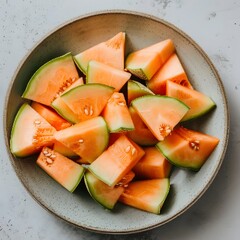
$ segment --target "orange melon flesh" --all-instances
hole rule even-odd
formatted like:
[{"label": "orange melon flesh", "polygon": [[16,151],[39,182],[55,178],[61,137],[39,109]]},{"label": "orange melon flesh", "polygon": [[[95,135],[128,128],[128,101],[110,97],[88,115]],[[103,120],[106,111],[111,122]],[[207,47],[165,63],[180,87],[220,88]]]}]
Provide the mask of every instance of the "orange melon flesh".
[{"label": "orange melon flesh", "polygon": [[128,172],[116,185],[117,186],[121,186],[126,188],[127,186],[128,188],[128,184],[134,179],[135,175],[135,174],[132,170]]},{"label": "orange melon flesh", "polygon": [[160,142],[156,145],[157,147],[169,161],[175,165],[186,168],[189,168],[193,170],[198,171],[205,162],[216,147],[219,142],[219,139],[215,137],[199,132],[182,127],[174,129],[171,135],[168,136],[164,141]]},{"label": "orange melon flesh", "polygon": [[10,149],[13,154],[18,157],[25,157],[40,151],[43,146],[49,146],[53,145],[54,141],[53,135],[56,131],[54,127],[53,127],[37,112],[28,104],[24,103],[20,108],[17,113],[15,117],[11,133],[10,142]]},{"label": "orange melon flesh", "polygon": [[41,152],[36,162],[38,165],[40,167],[50,176],[56,181],[69,191],[72,192],[74,191],[80,182],[84,174],[84,168],[80,165],[69,159],[65,157],[59,153],[49,148],[45,147],[44,147]]},{"label": "orange melon flesh", "polygon": [[155,137],[161,142],[165,137],[169,135],[173,129],[181,120],[188,111],[189,109],[185,104],[178,100],[174,98],[163,96],[157,95],[151,96],[152,95],[147,95],[133,100],[131,104],[136,111]]},{"label": "orange melon flesh", "polygon": [[119,201],[125,204],[133,207],[139,209],[149,212],[157,214],[160,214],[161,209],[166,199],[170,189],[170,182],[168,178],[165,178],[161,179],[141,180],[139,181],[131,182],[122,195],[120,196]]},{"label": "orange melon flesh", "polygon": [[79,76],[72,57],[71,52],[64,55],[53,59],[40,67],[34,74],[30,80],[22,96],[23,97],[43,104],[49,106],[51,106],[52,101],[56,98],[63,89],[72,84],[75,80],[79,78]]},{"label": "orange melon flesh", "polygon": [[200,92],[195,90],[186,88],[168,80],[166,85],[167,87],[166,95],[172,97],[176,98],[180,100],[186,104],[190,109],[189,110],[186,114],[181,121],[184,121],[199,117],[205,114],[214,108],[216,105],[211,98]]},{"label": "orange melon flesh", "polygon": [[108,185],[112,187],[116,185],[133,167],[137,162],[144,154],[144,152],[138,145],[131,141],[124,135],[119,138],[106,150],[92,163],[90,165],[88,169],[97,177]]},{"label": "orange melon flesh", "polygon": [[78,54],[74,56],[74,60],[81,71],[86,75],[89,61],[94,60],[101,62],[118,69],[123,70],[124,68],[124,62],[125,40],[125,34],[124,32],[120,32],[114,36],[110,39],[104,42],[102,42]]},{"label": "orange melon flesh", "polygon": [[131,74],[122,70],[115,68],[103,63],[95,61],[94,62],[93,60],[89,62],[87,71],[86,82],[89,83],[99,83],[107,85],[112,87],[118,92],[130,78]]},{"label": "orange melon flesh", "polygon": [[176,53],[173,53],[163,66],[156,72],[152,78],[147,84],[148,88],[154,92],[156,94],[165,95],[166,93],[166,82],[167,80],[175,82],[181,85],[191,89],[193,88],[190,82],[189,81],[185,71]]},{"label": "orange melon flesh", "polygon": [[87,171],[84,176],[85,184],[89,193],[96,202],[97,202],[105,208],[108,209],[112,210],[117,202],[122,193],[123,193],[124,189],[123,187],[111,187],[106,184],[93,175],[91,172]]},{"label": "orange melon flesh", "polygon": [[92,162],[104,151],[108,144],[109,135],[106,123],[103,118],[99,116],[76,124],[70,127],[56,132],[54,135],[55,139],[60,142],[77,154],[83,159],[90,163]]},{"label": "orange melon flesh", "polygon": [[32,108],[36,111],[52,125],[56,130],[60,130],[71,126],[73,124],[71,124],[60,116],[53,110],[48,107],[36,102],[32,102],[31,105]]},{"label": "orange melon flesh", "polygon": [[169,177],[172,165],[156,147],[146,147],[148,148],[144,148],[145,155],[142,157],[134,167],[133,170],[135,174],[138,179],[156,179],[167,178]]},{"label": "orange melon flesh", "polygon": [[114,91],[114,88],[111,87],[103,84],[91,83],[93,84],[85,84],[72,89],[61,96],[61,98],[65,103],[77,117],[79,122],[83,121],[99,116],[103,109],[107,103],[108,99],[110,98]]},{"label": "orange melon flesh", "polygon": [[129,80],[128,83],[127,91],[128,97],[128,105],[130,105],[131,101],[135,99],[136,98],[146,95],[154,95],[154,93],[144,85],[139,82],[133,80]]},{"label": "orange melon flesh", "polygon": [[126,104],[126,102],[123,93],[114,92],[110,99],[109,99],[107,104],[103,110],[102,115],[107,123],[110,132],[115,132],[130,131],[134,129],[134,125],[128,108]]},{"label": "orange melon flesh", "polygon": [[144,80],[150,80],[152,77],[157,71],[167,60],[172,54],[175,50],[174,44],[173,43],[171,39],[166,39],[168,40],[165,40],[150,46],[131,53],[128,56],[126,60],[126,69],[132,73],[134,75]]},{"label": "orange melon flesh", "polygon": [[136,128],[132,131],[127,132],[127,136],[132,140],[138,144],[142,146],[148,146],[155,145],[158,141],[157,139],[152,133],[140,117],[135,109],[131,106],[130,105],[129,110],[135,127]]}]

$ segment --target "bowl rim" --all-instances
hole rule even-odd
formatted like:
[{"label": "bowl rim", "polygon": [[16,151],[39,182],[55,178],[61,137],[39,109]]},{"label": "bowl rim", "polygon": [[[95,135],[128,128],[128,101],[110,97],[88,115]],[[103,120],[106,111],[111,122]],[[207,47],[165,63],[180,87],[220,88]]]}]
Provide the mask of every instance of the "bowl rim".
[{"label": "bowl rim", "polygon": [[[4,132],[5,146],[13,168],[18,178],[26,190],[35,201],[46,210],[55,216],[67,223],[79,228],[83,230],[91,231],[96,233],[109,234],[129,234],[142,232],[153,229],[157,227],[161,226],[173,220],[179,216],[187,210],[196,203],[207,190],[209,188],[216,176],[219,171],[226,153],[227,148],[229,139],[230,129],[230,116],[227,98],[223,83],[217,70],[212,62],[204,50],[187,34],[179,28],[173,24],[161,18],[142,12],[123,9],[116,9],[112,10],[106,10],[96,11],[84,14],[66,21],[59,25],[55,27],[50,31],[45,34],[31,47],[18,64],[18,66],[14,72],[10,81],[7,91],[5,95],[5,99],[3,113],[3,124]],[[73,24],[78,21],[89,18],[109,14],[109,15],[114,14],[132,15],[149,19],[162,24],[178,33],[179,34],[193,45],[202,56],[209,66],[215,77],[217,81],[221,91],[222,97],[224,101],[224,111],[226,115],[224,126],[224,135],[225,139],[223,139],[225,143],[217,166],[214,171],[210,179],[202,191],[194,198],[192,202],[185,206],[182,210],[177,212],[176,214],[169,218],[164,221],[146,227],[126,230],[105,230],[94,227],[79,225],[75,223],[63,216],[57,214],[41,202],[28,188],[15,164],[14,159],[10,151],[9,144],[7,129],[7,105],[8,107],[10,93],[15,80],[20,70],[25,62],[31,54],[43,41],[49,37],[55,32],[69,25]]]}]

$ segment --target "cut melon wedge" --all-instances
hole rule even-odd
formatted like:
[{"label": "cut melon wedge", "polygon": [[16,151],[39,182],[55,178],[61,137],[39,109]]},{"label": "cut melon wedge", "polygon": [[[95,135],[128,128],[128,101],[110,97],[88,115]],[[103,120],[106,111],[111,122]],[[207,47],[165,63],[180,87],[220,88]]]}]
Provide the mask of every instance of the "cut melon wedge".
[{"label": "cut melon wedge", "polygon": [[86,80],[86,83],[99,83],[114,87],[115,91],[119,91],[130,78],[131,74],[122,70],[112,67],[106,64],[95,61],[90,61],[88,65]]},{"label": "cut melon wedge", "polygon": [[139,50],[129,54],[126,60],[126,69],[129,71],[134,75],[144,80],[150,80],[152,77],[158,70],[167,60],[173,53],[175,49],[174,45],[171,39],[166,39],[168,40],[165,40],[145,48]]},{"label": "cut melon wedge", "polygon": [[104,42],[102,42],[78,54],[74,56],[74,59],[77,65],[82,72],[86,75],[89,61],[94,60],[104,63],[118,69],[123,70],[124,68],[124,62],[125,40],[125,34],[124,32],[120,32],[110,39]]},{"label": "cut melon wedge", "polygon": [[154,75],[151,80],[147,82],[147,84],[148,88],[154,92],[155,94],[166,95],[166,81],[172,81],[177,83],[178,84],[191,89],[193,88],[191,84],[188,79],[187,75],[176,53],[175,53],[170,56],[170,57],[166,62]]},{"label": "cut melon wedge", "polygon": [[53,145],[54,141],[53,135],[56,131],[54,127],[53,127],[38,113],[29,105],[25,102],[20,108],[16,114],[12,128],[10,140],[10,149],[13,154],[18,157],[25,157],[40,151],[43,146],[49,146]]},{"label": "cut melon wedge", "polygon": [[147,95],[133,100],[131,104],[156,138],[161,141],[172,132],[173,128],[177,125],[188,111],[189,107],[182,102],[174,98],[169,97],[165,96],[156,95],[152,96],[151,95]]},{"label": "cut melon wedge", "polygon": [[115,92],[108,101],[108,102],[104,109],[103,110],[102,115],[106,121],[110,132],[121,132],[134,130],[134,126],[128,107],[127,107],[125,99],[123,93],[121,93]]},{"label": "cut melon wedge", "polygon": [[163,178],[165,179],[158,179],[144,180],[132,182],[129,185],[125,190],[123,194],[120,196],[119,201],[125,204],[133,207],[139,209],[149,212],[157,214],[160,214],[161,209],[168,195],[170,188],[170,182],[168,178]]},{"label": "cut melon wedge", "polygon": [[125,135],[122,135],[106,150],[92,163],[90,165],[88,169],[97,177],[108,185],[112,187],[114,186],[130,171],[140,158],[144,155],[144,151],[136,144],[128,139]]},{"label": "cut melon wedge", "polygon": [[134,166],[133,171],[138,179],[155,179],[168,178],[170,174],[172,166],[171,164],[159,150],[154,146],[155,147],[148,147],[144,148],[145,155],[138,161],[138,163]]},{"label": "cut melon wedge", "polygon": [[32,102],[31,105],[32,108],[36,111],[52,125],[56,130],[60,130],[71,126],[72,124],[67,121],[55,112],[52,108],[48,107],[36,102]]},{"label": "cut melon wedge", "polygon": [[65,157],[72,158],[76,158],[78,157],[79,159],[79,156],[74,152],[63,144],[56,140],[55,141],[53,146],[53,150],[65,156]]},{"label": "cut melon wedge", "polygon": [[62,92],[64,88],[66,88],[76,81],[79,77],[78,73],[73,60],[71,52],[64,55],[53,59],[42,66],[36,71],[28,83],[26,88],[22,96],[22,97],[41,103],[45,105],[50,106],[53,100]]},{"label": "cut melon wedge", "polygon": [[128,101],[128,105],[130,105],[131,101],[135,99],[136,98],[146,95],[154,95],[154,94],[151,90],[141,83],[133,80],[129,80],[128,82],[127,91]]},{"label": "cut melon wedge", "polygon": [[105,208],[111,210],[113,209],[119,198],[122,193],[123,193],[124,189],[123,187],[111,187],[106,184],[93,175],[91,172],[87,171],[84,175],[85,184],[89,193],[93,199]]},{"label": "cut melon wedge", "polygon": [[92,162],[105,150],[108,145],[109,135],[106,123],[104,119],[100,116],[76,124],[66,129],[64,129],[55,133],[54,136],[56,140],[60,142],[77,154],[83,159],[90,163]]},{"label": "cut melon wedge", "polygon": [[65,157],[59,153],[47,147],[44,147],[41,152],[36,162],[38,165],[40,167],[50,176],[56,181],[69,191],[73,192],[79,184],[84,174],[84,168],[80,165],[69,159]]},{"label": "cut melon wedge", "polygon": [[129,186],[127,185],[134,179],[135,175],[135,174],[132,170],[130,171],[125,175],[123,177],[115,186],[120,186],[125,188]]},{"label": "cut melon wedge", "polygon": [[78,119],[78,122],[84,121],[95,117],[100,115],[100,114],[107,103],[108,99],[110,98],[114,91],[114,88],[111,87],[103,84],[86,84],[74,88],[62,95],[61,94],[61,98],[65,103],[71,110]]},{"label": "cut melon wedge", "polygon": [[176,98],[180,100],[186,104],[190,109],[189,110],[186,114],[181,121],[184,121],[196,118],[201,116],[205,114],[214,108],[216,105],[212,99],[204,94],[198,91],[184,87],[178,84],[171,81],[167,81],[167,88],[166,95],[172,97]]},{"label": "cut melon wedge", "polygon": [[186,168],[189,168],[193,170],[198,171],[206,161],[207,159],[216,147],[219,142],[219,139],[215,137],[199,132],[182,127],[174,129],[171,135],[168,136],[164,141],[160,142],[156,145],[157,147],[169,161],[175,165]]},{"label": "cut melon wedge", "polygon": [[138,144],[142,146],[150,146],[155,145],[158,141],[157,139],[152,133],[140,117],[135,109],[131,106],[130,105],[129,110],[130,114],[134,124],[135,129],[132,131],[127,132],[127,136],[132,140]]}]

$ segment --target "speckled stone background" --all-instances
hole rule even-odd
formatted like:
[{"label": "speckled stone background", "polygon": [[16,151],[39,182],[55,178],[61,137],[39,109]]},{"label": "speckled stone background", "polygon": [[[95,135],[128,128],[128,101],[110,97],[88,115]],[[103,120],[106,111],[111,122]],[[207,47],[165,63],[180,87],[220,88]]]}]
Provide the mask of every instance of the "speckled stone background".
[{"label": "speckled stone background", "polygon": [[147,232],[124,236],[102,235],[81,230],[69,225],[50,214],[36,203],[29,195],[16,176],[8,158],[4,143],[2,123],[0,130],[0,230],[0,239],[36,240],[41,239],[53,240],[78,239],[96,240],[101,239],[126,239],[149,240],[154,239],[188,240],[192,239],[197,240],[209,239],[214,240],[225,239],[238,240],[240,235],[240,189],[239,185],[240,179],[240,163],[239,159],[240,153],[240,77],[240,71],[238,55],[240,51],[240,0],[212,0],[206,1],[190,0],[123,0],[119,1],[105,0],[98,1],[94,0],[74,0],[68,1],[60,0],[42,1],[20,0],[0,0],[0,98],[0,113],[2,118],[5,96],[9,82],[22,58],[47,33],[59,25],[80,15],[100,10],[113,9],[122,9],[133,10],[150,14],[164,19],[176,25],[193,38],[207,53],[217,69],[222,79],[228,99],[231,116],[231,125],[229,145],[225,159],[219,173],[210,187],[197,203],[181,216],[166,225]]}]

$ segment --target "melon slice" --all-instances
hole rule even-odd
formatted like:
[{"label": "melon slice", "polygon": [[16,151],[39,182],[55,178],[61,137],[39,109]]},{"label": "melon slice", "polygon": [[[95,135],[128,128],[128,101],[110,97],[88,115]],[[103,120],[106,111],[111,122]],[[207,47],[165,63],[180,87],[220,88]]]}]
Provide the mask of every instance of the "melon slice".
[{"label": "melon slice", "polygon": [[128,105],[130,105],[131,101],[135,99],[136,98],[146,95],[154,95],[154,94],[151,90],[141,83],[133,80],[129,80],[128,82],[127,91],[128,101]]},{"label": "melon slice", "polygon": [[119,91],[130,78],[131,74],[122,70],[112,67],[106,64],[95,61],[90,61],[88,65],[86,80],[86,83],[99,83],[114,87],[115,91]]},{"label": "melon slice", "polygon": [[140,117],[135,109],[131,106],[130,105],[129,110],[135,127],[136,128],[132,131],[127,132],[127,136],[131,139],[138,144],[142,146],[150,146],[155,145],[158,141],[157,139],[152,133]]},{"label": "melon slice", "polygon": [[136,178],[141,179],[155,179],[168,178],[170,174],[172,166],[171,164],[159,150],[154,146],[155,147],[148,147],[144,148],[145,155],[140,159],[134,167],[133,170],[136,176]]},{"label": "melon slice", "polygon": [[93,199],[105,208],[111,210],[113,209],[119,198],[122,193],[123,193],[124,189],[123,187],[111,187],[106,184],[93,175],[91,172],[87,171],[84,176],[85,184],[89,193]]},{"label": "melon slice", "polygon": [[184,87],[180,85],[170,81],[167,81],[167,90],[166,95],[172,97],[176,98],[180,100],[186,104],[190,109],[189,110],[186,114],[181,121],[184,121],[196,118],[201,116],[205,114],[214,108],[216,105],[212,99],[204,94],[198,91]]},{"label": "melon slice", "polygon": [[147,82],[147,84],[148,88],[152,90],[155,94],[165,95],[166,93],[166,82],[167,80],[175,82],[183,86],[191,89],[193,88],[191,84],[188,79],[187,75],[176,53],[175,53],[171,55],[171,56],[167,61],[154,75],[151,80]]},{"label": "melon slice", "polygon": [[144,154],[144,152],[138,145],[131,141],[124,135],[122,135],[106,150],[92,163],[90,165],[88,169],[97,177],[108,185],[112,187],[116,185],[133,167],[137,162]]},{"label": "melon slice", "polygon": [[62,100],[61,95],[76,87],[84,84],[83,82],[83,78],[78,78],[73,84],[68,87],[61,93],[59,95],[51,104],[51,107],[61,116],[68,121],[74,124],[75,123],[76,123],[79,121],[77,115],[68,107],[66,103]]},{"label": "melon slice", "polygon": [[61,94],[61,98],[65,103],[77,117],[78,118],[78,122],[84,121],[95,117],[100,115],[100,114],[107,103],[108,99],[110,98],[114,91],[114,88],[111,87],[103,84],[86,84],[74,88],[62,95]]},{"label": "melon slice", "polygon": [[150,46],[131,53],[128,56],[126,60],[126,69],[132,73],[134,75],[144,80],[150,80],[152,77],[158,70],[167,60],[173,53],[175,49],[174,45],[171,39],[166,39],[168,40],[165,40]]},{"label": "melon slice", "polygon": [[118,69],[123,70],[124,68],[124,62],[125,40],[125,34],[124,32],[120,32],[110,39],[104,42],[102,42],[78,54],[74,56],[74,59],[77,65],[82,72],[86,75],[89,61],[94,60],[104,63]]},{"label": "melon slice", "polygon": [[215,137],[199,132],[182,127],[174,129],[171,135],[168,136],[164,141],[160,142],[156,145],[158,149],[162,152],[169,161],[175,165],[186,168],[189,168],[193,170],[198,171],[216,147],[219,142],[219,139]]},{"label": "melon slice", "polygon": [[56,140],[55,141],[53,146],[53,150],[65,156],[65,157],[72,158],[76,158],[78,157],[79,159],[79,156],[74,152],[63,144]]},{"label": "melon slice", "polygon": [[48,107],[36,102],[32,102],[31,105],[32,108],[36,111],[52,125],[56,130],[60,130],[71,126],[73,124],[71,124],[63,118],[57,114],[54,110]]},{"label": "melon slice", "polygon": [[26,88],[22,96],[22,97],[41,103],[45,105],[50,106],[52,102],[59,94],[65,88],[69,86],[79,78],[78,73],[73,60],[71,52],[64,55],[53,59],[40,67],[34,74],[28,83]]},{"label": "melon slice", "polygon": [[59,153],[47,147],[44,147],[41,152],[36,162],[38,165],[40,167],[50,176],[56,181],[69,191],[73,192],[79,184],[84,174],[84,168],[80,165],[69,159],[65,157]]},{"label": "melon slice", "polygon": [[10,149],[13,154],[18,157],[25,157],[40,151],[43,146],[49,146],[53,145],[54,141],[53,135],[56,131],[54,127],[53,127],[38,113],[29,105],[25,102],[20,108],[16,114],[12,128],[10,140]]},{"label": "melon slice", "polygon": [[188,111],[189,107],[182,102],[174,98],[169,97],[165,96],[156,95],[152,96],[151,95],[147,95],[133,100],[131,104],[156,138],[161,141],[172,132],[173,128],[177,125]]},{"label": "melon slice", "polygon": [[115,92],[108,101],[108,102],[104,109],[103,110],[102,115],[106,121],[110,132],[115,132],[130,131],[134,129],[134,125],[128,108],[126,104],[126,102],[123,93],[121,93]]},{"label": "melon slice", "polygon": [[149,212],[157,214],[160,214],[161,209],[168,195],[170,188],[170,182],[168,178],[163,178],[165,179],[158,179],[144,180],[132,182],[129,185],[125,190],[123,194],[120,196],[119,201],[125,204],[133,207],[139,209]]},{"label": "melon slice", "polygon": [[54,135],[55,139],[60,142],[77,154],[83,159],[90,163],[94,161],[105,149],[108,145],[109,135],[106,123],[104,119],[100,116],[76,124],[70,127],[56,132]]},{"label": "melon slice", "polygon": [[134,179],[135,175],[135,174],[132,170],[130,171],[125,175],[124,176],[115,186],[120,186],[125,188],[129,186],[127,185]]}]

